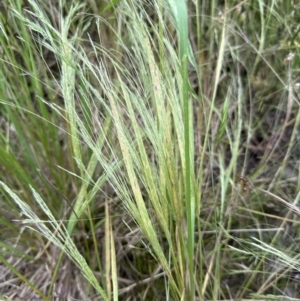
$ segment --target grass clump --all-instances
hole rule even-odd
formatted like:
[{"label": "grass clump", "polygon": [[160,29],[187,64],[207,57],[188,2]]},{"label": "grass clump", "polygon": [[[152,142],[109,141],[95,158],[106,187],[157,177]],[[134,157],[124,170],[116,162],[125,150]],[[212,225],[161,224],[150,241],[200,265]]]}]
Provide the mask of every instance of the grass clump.
[{"label": "grass clump", "polygon": [[297,7],[274,1],[244,2],[203,1],[199,3],[179,1],[116,1],[99,8],[94,1],[44,6],[32,0],[25,4],[12,0],[1,12],[2,35],[1,88],[1,209],[2,275],[7,284],[0,292],[3,299],[12,300],[18,298],[49,300],[75,298],[83,300],[228,300],[254,299],[291,300],[299,298],[297,240],[298,218],[298,157],[299,100],[297,89]]}]

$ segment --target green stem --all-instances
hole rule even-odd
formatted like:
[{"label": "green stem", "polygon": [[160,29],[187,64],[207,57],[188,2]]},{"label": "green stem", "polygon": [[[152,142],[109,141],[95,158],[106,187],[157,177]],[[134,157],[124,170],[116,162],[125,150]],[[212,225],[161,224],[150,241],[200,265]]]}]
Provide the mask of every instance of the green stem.
[{"label": "green stem", "polygon": [[188,254],[189,276],[189,300],[194,301],[194,291],[195,287],[194,280],[194,214],[194,210],[193,201],[191,195],[191,175],[190,136],[190,126],[189,115],[190,117],[189,106],[190,106],[188,96],[188,84],[187,55],[184,55],[182,59],[183,90],[184,112],[184,128],[185,150],[185,190],[186,206],[187,214],[188,236]]}]

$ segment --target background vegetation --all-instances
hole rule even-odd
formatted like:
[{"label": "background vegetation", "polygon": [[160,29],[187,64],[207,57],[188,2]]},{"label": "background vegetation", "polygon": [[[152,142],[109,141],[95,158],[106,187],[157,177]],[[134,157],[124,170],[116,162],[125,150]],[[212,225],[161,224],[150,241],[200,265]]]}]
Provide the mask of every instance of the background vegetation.
[{"label": "background vegetation", "polygon": [[297,1],[255,0],[233,1],[136,0],[124,1],[12,1],[2,1],[0,8],[0,107],[0,186],[1,300],[299,300],[299,176],[299,54],[300,7]]}]

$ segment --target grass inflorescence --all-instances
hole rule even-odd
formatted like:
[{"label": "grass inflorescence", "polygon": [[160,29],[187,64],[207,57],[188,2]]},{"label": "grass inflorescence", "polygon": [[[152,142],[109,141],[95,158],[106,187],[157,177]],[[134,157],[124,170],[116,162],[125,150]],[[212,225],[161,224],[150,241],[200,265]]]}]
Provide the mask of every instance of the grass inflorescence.
[{"label": "grass inflorescence", "polygon": [[47,4],[31,0],[24,2],[16,0],[4,2],[0,8],[1,69],[0,94],[0,170],[1,283],[0,300],[295,300],[299,299],[299,258],[298,253],[299,203],[299,86],[297,82],[299,37],[299,8],[294,1],[191,1],[177,0],[137,1],[53,1]]}]

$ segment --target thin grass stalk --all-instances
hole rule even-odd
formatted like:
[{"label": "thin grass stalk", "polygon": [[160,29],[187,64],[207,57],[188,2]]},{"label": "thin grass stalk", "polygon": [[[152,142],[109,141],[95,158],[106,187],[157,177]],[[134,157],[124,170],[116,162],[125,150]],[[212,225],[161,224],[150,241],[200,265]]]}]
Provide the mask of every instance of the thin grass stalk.
[{"label": "thin grass stalk", "polygon": [[194,240],[195,230],[195,201],[192,195],[191,178],[194,164],[191,164],[191,146],[190,144],[191,136],[193,136],[190,118],[190,108],[191,106],[189,98],[188,62],[189,55],[188,50],[189,41],[188,40],[188,20],[187,22],[188,15],[185,1],[176,1],[176,2],[169,0],[176,24],[178,32],[179,42],[179,55],[181,63],[183,100],[184,122],[185,159],[184,165],[185,177],[185,190],[186,210],[188,237],[187,247],[188,267],[188,286],[187,295],[189,300],[193,301],[195,297],[195,286],[194,263],[194,254],[195,244]]},{"label": "thin grass stalk", "polygon": [[[109,230],[110,235],[109,236],[110,243],[110,247],[111,267],[111,273],[112,291],[113,301],[117,301],[118,299],[118,291],[119,291],[118,287],[118,283],[117,264],[116,251],[115,247],[114,234],[111,221],[111,218],[109,218],[110,223],[109,228],[110,232]],[[108,209],[108,213],[109,215],[109,211]]]},{"label": "thin grass stalk", "polygon": [[25,283],[39,296],[45,301],[50,301],[51,299],[46,296],[38,289],[23,275],[11,264],[3,257],[0,254],[0,262],[1,262],[7,266],[11,271]]},{"label": "thin grass stalk", "polygon": [[193,135],[191,132],[190,109],[189,91],[188,68],[188,47],[189,43],[188,38],[188,32],[187,9],[185,1],[176,1],[176,2],[169,0],[169,1],[176,24],[178,32],[179,42],[179,55],[181,63],[183,100],[184,122],[185,160],[184,165],[185,179],[185,190],[186,210],[188,238],[187,246],[188,270],[188,286],[187,295],[189,300],[193,301],[195,297],[195,286],[194,263],[194,250],[195,244],[194,240],[195,226],[195,201],[191,193],[192,189],[191,184],[192,167],[191,160],[191,151],[190,140]]},{"label": "thin grass stalk", "polygon": [[191,171],[190,140],[190,121],[189,119],[190,115],[189,110],[190,106],[188,96],[188,88],[187,63],[187,56],[185,55],[182,60],[183,70],[183,90],[184,112],[184,126],[185,148],[185,194],[187,215],[188,235],[188,255],[189,277],[189,292],[190,300],[194,300],[194,292],[195,288],[194,279],[194,244],[195,222],[195,217],[194,213],[195,207],[194,200],[191,195],[191,177],[192,169]]},{"label": "thin grass stalk", "polygon": [[[61,50],[64,56],[61,63],[62,65],[62,73],[61,88],[65,103],[66,108],[66,112],[68,120],[68,125],[70,129],[71,136],[70,134],[71,143],[75,158],[77,162],[82,163],[82,157],[81,148],[79,140],[79,134],[77,128],[75,102],[75,61],[73,49],[71,42],[68,38],[69,29],[71,22],[72,17],[80,7],[79,4],[71,9],[68,15],[65,20],[61,19],[61,39],[62,43]],[[80,171],[81,176],[84,176],[84,171],[82,168],[82,164],[77,164]],[[75,207],[75,212],[79,206],[77,198],[77,203]],[[86,188],[82,193],[86,195]],[[85,184],[83,181],[82,183],[84,186]],[[73,217],[76,218],[75,214]]]},{"label": "thin grass stalk", "polygon": [[106,290],[108,295],[111,301],[111,291],[112,293],[111,285],[111,281],[110,277],[111,271],[111,248],[110,244],[111,240],[111,232],[110,234],[111,226],[109,213],[109,209],[107,201],[106,200],[105,207],[105,266],[106,268],[104,272],[105,274]]},{"label": "thin grass stalk", "polygon": [[265,2],[261,0],[258,0],[259,9],[260,13],[261,27],[259,43],[258,55],[257,55],[254,63],[253,72],[255,72],[258,64],[261,60],[261,56],[265,45],[265,34],[266,30],[265,23],[265,14],[264,10]]},{"label": "thin grass stalk", "polygon": [[[224,14],[224,18],[222,20],[222,30],[220,46],[219,50],[217,63],[215,73],[214,85],[212,97],[210,104],[210,108],[209,115],[208,119],[206,123],[211,126],[211,124],[215,103],[219,82],[221,71],[223,64],[224,55],[226,43],[227,24],[226,23],[226,14]],[[229,178],[229,173],[224,173],[223,177],[221,177],[221,206],[219,214],[216,218],[222,226],[223,223],[225,206],[226,191],[228,184]],[[201,290],[202,295],[201,297],[203,300],[208,284],[209,286],[209,278],[211,277],[210,273],[206,273]],[[204,139],[203,146],[203,150],[207,149],[209,141],[210,134],[209,132],[211,127],[207,126]],[[215,253],[213,256],[215,259],[215,256],[220,257],[220,245],[218,240],[217,245],[215,249]],[[219,283],[216,281],[214,281],[214,297],[218,299],[217,295],[218,287]],[[204,162],[204,158],[205,152],[203,151],[200,158],[200,168],[202,168]],[[211,261],[209,268],[212,269],[214,264]],[[209,153],[213,154],[214,147],[213,146]],[[223,160],[223,158],[220,158],[220,164]],[[221,166],[225,166],[222,163]],[[212,4],[214,4],[214,0]]]}]

